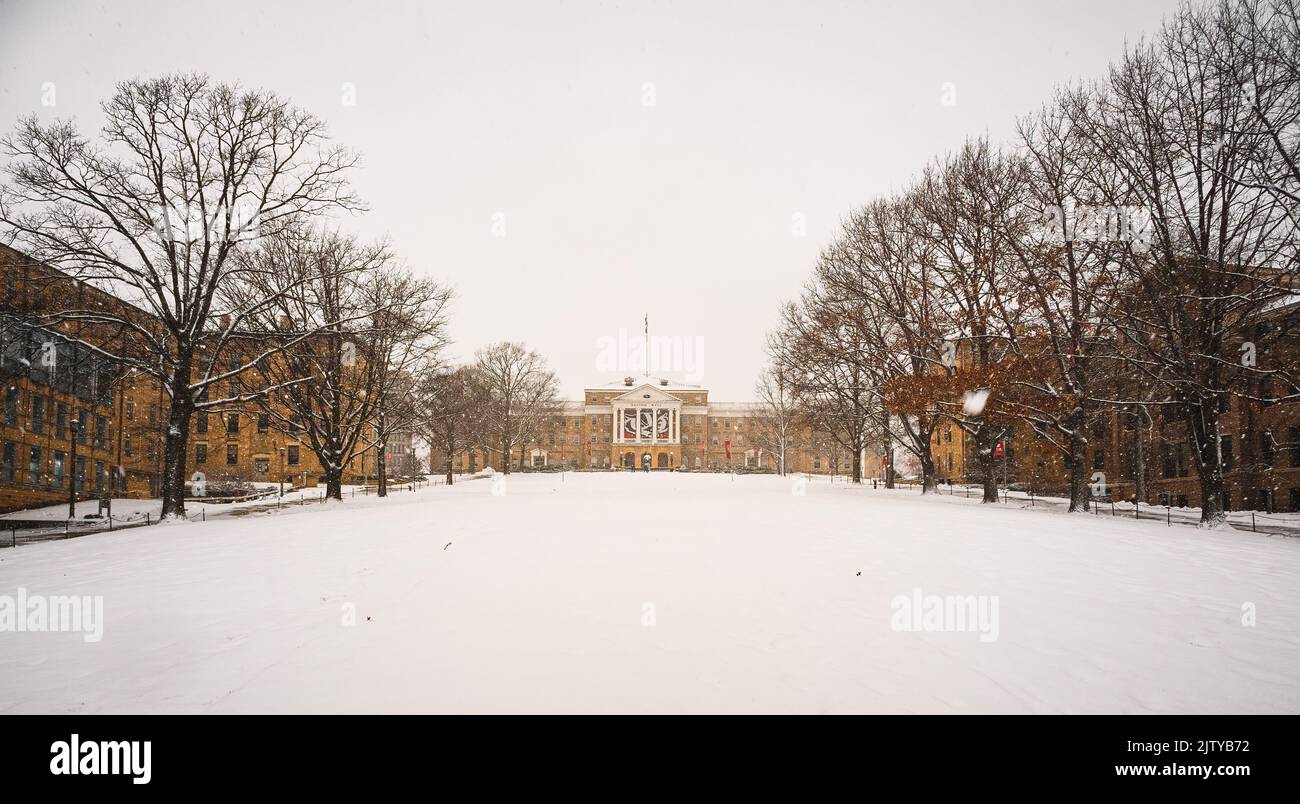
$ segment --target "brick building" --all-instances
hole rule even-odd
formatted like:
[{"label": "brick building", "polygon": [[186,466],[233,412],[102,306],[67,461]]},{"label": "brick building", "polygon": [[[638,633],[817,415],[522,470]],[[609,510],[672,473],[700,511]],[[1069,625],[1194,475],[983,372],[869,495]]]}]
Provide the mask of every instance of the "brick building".
[{"label": "brick building", "polygon": [[[1247,379],[1243,395],[1225,394],[1220,420],[1221,446],[1225,469],[1224,509],[1275,512],[1300,512],[1300,402],[1263,402],[1276,393],[1267,382]],[[1101,412],[1089,426],[1087,454],[1089,478],[1100,473],[1109,499],[1132,500],[1135,496],[1139,471],[1145,481],[1144,503],[1179,506],[1200,506],[1200,490],[1196,467],[1188,442],[1185,420],[1175,405],[1157,404]],[[1069,471],[1062,454],[1022,423],[1006,419],[995,424],[1006,429],[1003,458],[998,458],[995,469],[1017,487],[1047,495],[1067,495]],[[979,482],[973,440],[953,423],[941,423],[932,436],[931,446],[939,481]],[[1300,362],[1300,345],[1294,337],[1300,300],[1272,308],[1266,317],[1286,334],[1261,358],[1292,366]],[[1225,364],[1231,365],[1237,354],[1225,356]],[[958,366],[965,358],[965,351],[958,350]]]},{"label": "brick building", "polygon": [[[147,326],[151,320],[145,311],[0,244],[0,491],[0,512],[67,502],[71,486],[80,500],[102,497],[154,498],[160,494],[167,399],[157,379],[125,367],[114,358],[134,355],[131,334],[105,325],[64,321],[46,324],[43,318],[61,310],[102,308]],[[322,473],[314,453],[294,427],[279,427],[267,414],[243,405],[196,413],[191,422],[186,475],[201,472],[209,483],[229,481],[317,485]],[[363,482],[375,478],[375,456],[369,452],[353,459],[345,473],[345,482]],[[262,380],[239,375],[222,392]]]},{"label": "brick building", "polygon": [[[735,468],[776,469],[779,457],[764,447],[756,429],[761,426],[761,408],[753,403],[710,402],[708,391],[700,386],[643,376],[631,377],[584,390],[583,401],[565,401],[538,438],[520,448],[511,465],[538,468],[552,466],[589,469],[728,470]],[[787,471],[824,474],[849,472],[852,461],[833,440],[804,425],[787,452]],[[496,463],[483,449],[460,453],[453,462],[455,471],[471,472]],[[879,456],[867,449],[864,461],[864,477],[879,476]],[[445,468],[445,460],[431,454],[430,467]]]}]

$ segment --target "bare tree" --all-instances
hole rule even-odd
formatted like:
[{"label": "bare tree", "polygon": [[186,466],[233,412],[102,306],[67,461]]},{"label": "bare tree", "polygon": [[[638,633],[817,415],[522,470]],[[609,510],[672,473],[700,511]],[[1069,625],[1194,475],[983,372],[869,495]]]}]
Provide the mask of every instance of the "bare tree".
[{"label": "bare tree", "polygon": [[376,455],[377,495],[387,496],[387,454],[389,438],[395,433],[412,431],[418,420],[416,372],[423,366],[436,366],[440,351],[447,343],[445,309],[452,295],[450,290],[430,280],[416,277],[406,270],[391,269],[376,272],[364,286],[369,319],[366,323],[365,358],[375,363],[375,387],[370,390],[377,400],[371,425],[366,431],[368,446]]},{"label": "bare tree", "polygon": [[1295,221],[1274,186],[1257,186],[1259,155],[1270,147],[1271,134],[1258,125],[1257,96],[1240,85],[1238,76],[1216,56],[1214,16],[1226,7],[1186,7],[1166,24],[1158,39],[1129,47],[1092,106],[1078,110],[1073,122],[1123,181],[1112,205],[1135,204],[1148,212],[1149,224],[1118,258],[1123,301],[1107,311],[1126,365],[1152,387],[1162,389],[1156,404],[1168,409],[1165,418],[1180,420],[1200,481],[1202,526],[1216,527],[1224,524],[1224,434],[1219,421],[1230,394],[1259,398],[1257,381],[1282,379],[1282,399],[1297,395],[1294,375],[1284,364],[1247,365],[1238,349],[1254,348],[1260,315],[1289,292],[1295,269]]},{"label": "bare tree", "polygon": [[246,291],[277,300],[255,319],[257,339],[283,342],[276,354],[257,360],[256,368],[268,392],[254,397],[261,410],[291,435],[302,432],[324,471],[327,497],[342,500],[342,473],[371,447],[374,415],[383,400],[379,391],[389,367],[386,349],[391,348],[390,334],[372,329],[387,311],[403,309],[406,301],[391,295],[396,286],[385,275],[392,258],[386,243],[366,245],[351,237],[296,228],[264,241],[259,249],[240,256],[260,280]]},{"label": "bare tree", "polygon": [[514,450],[517,446],[522,450],[525,444],[540,431],[548,417],[555,415],[558,408],[557,395],[558,381],[541,356],[520,343],[500,342],[480,349],[476,354],[475,367],[489,398],[484,425],[491,438],[490,448],[501,456],[503,473],[510,474]]},{"label": "bare tree", "polygon": [[759,446],[775,456],[778,474],[786,475],[788,455],[799,445],[799,431],[802,421],[800,402],[792,384],[786,380],[784,366],[774,365],[763,371],[756,383],[755,392],[758,402],[752,436]]},{"label": "bare tree", "polygon": [[[1006,246],[997,229],[1014,214],[1023,193],[1023,177],[1018,162],[981,139],[968,141],[960,151],[926,168],[915,191],[917,235],[925,240],[935,259],[933,274],[950,338],[960,350],[959,361],[948,370],[971,394],[993,393],[1005,385],[1005,331],[1015,326],[1018,314]],[[993,449],[1008,430],[996,417],[996,397],[991,407],[951,402],[944,405],[945,416],[973,438],[985,504],[999,501]]]},{"label": "bare tree", "polygon": [[[454,458],[462,452],[482,447],[485,441],[485,418],[491,404],[487,390],[473,367],[463,366],[449,371],[427,371],[421,375],[417,388],[418,411],[417,424],[418,431],[432,447],[444,456],[446,484],[451,486],[454,481]],[[436,471],[432,464],[429,472]]]},{"label": "bare tree", "polygon": [[355,160],[346,150],[328,144],[323,122],[271,93],[215,83],[198,74],[121,82],[102,108],[106,121],[97,143],[83,136],[71,120],[41,124],[34,116],[22,119],[1,145],[11,160],[8,183],[0,192],[0,223],[33,256],[80,278],[106,287],[151,314],[151,318],[128,315],[107,307],[69,307],[49,313],[47,318],[118,324],[132,331],[145,353],[134,366],[160,379],[169,398],[162,483],[163,517],[184,516],[185,466],[190,420],[196,410],[227,405],[236,399],[199,399],[210,385],[230,378],[279,347],[276,343],[230,370],[213,372],[214,359],[204,360],[202,348],[215,357],[251,317],[275,305],[277,299],[247,297],[250,307],[218,309],[218,291],[245,280],[232,258],[257,235],[273,234],[300,217],[332,209],[359,209],[343,177]]}]

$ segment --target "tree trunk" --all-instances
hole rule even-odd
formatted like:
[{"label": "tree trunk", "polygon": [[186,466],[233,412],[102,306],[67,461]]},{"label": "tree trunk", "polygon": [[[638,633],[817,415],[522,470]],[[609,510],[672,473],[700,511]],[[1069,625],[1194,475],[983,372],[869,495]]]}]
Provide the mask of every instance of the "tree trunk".
[{"label": "tree trunk", "polygon": [[445,477],[446,485],[453,485],[453,461],[455,453],[454,445],[449,443],[447,447],[446,456],[446,473]]},{"label": "tree trunk", "polygon": [[976,462],[982,475],[983,493],[982,503],[999,503],[996,469],[996,460],[993,455],[993,448],[997,439],[998,430],[982,421],[975,435],[976,455]]},{"label": "tree trunk", "polygon": [[[193,402],[189,395],[190,370],[188,363],[179,361],[170,381],[171,403],[168,418],[168,427],[164,440],[164,456],[161,487],[162,505],[161,518],[185,518],[186,461],[190,420],[193,412]],[[73,466],[74,482],[76,470]]]},{"label": "tree trunk", "polygon": [[326,497],[330,499],[334,499],[342,501],[342,493],[341,489],[342,469],[340,468],[330,471],[326,476]]},{"label": "tree trunk", "polygon": [[1218,528],[1225,525],[1227,518],[1223,506],[1224,483],[1218,407],[1216,402],[1199,401],[1189,405],[1188,432],[1192,453],[1196,457],[1201,498],[1201,517],[1198,528]]},{"label": "tree trunk", "polygon": [[1082,422],[1077,422],[1071,434],[1069,448],[1070,471],[1069,480],[1069,501],[1068,512],[1085,512],[1089,511],[1090,488],[1087,470],[1087,440],[1082,429]]},{"label": "tree trunk", "polygon": [[1146,481],[1145,449],[1143,438],[1143,430],[1142,426],[1143,414],[1145,409],[1140,406],[1134,411],[1135,423],[1134,430],[1135,438],[1134,476],[1135,478],[1134,503],[1146,502],[1147,498]]},{"label": "tree trunk", "polygon": [[919,451],[919,460],[921,467],[923,483],[922,490],[923,494],[934,492],[937,490],[937,479],[935,473],[933,456],[928,439],[921,447]]},{"label": "tree trunk", "polygon": [[387,457],[386,450],[386,439],[381,439],[377,445],[376,460],[376,466],[378,478],[377,483],[377,497],[386,497],[388,492],[386,476]]}]

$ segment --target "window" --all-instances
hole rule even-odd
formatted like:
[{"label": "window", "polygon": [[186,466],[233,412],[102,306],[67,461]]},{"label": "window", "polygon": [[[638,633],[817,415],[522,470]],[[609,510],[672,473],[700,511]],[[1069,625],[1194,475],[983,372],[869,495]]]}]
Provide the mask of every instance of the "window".
[{"label": "window", "polygon": [[1268,465],[1272,465],[1276,456],[1276,442],[1272,433],[1267,431],[1261,434],[1260,452],[1262,462]]},{"label": "window", "polygon": [[209,414],[205,412],[197,413],[196,432],[200,434],[206,434],[208,431],[209,420],[208,418]]},{"label": "window", "polygon": [[269,429],[269,414],[265,413],[259,413],[257,420],[257,432],[262,433],[267,433]]},{"label": "window", "polygon": [[126,456],[132,456],[132,437],[130,433],[126,433],[123,437],[123,451]]},{"label": "window", "polygon": [[28,483],[33,486],[39,486],[41,479],[42,456],[40,447],[30,447],[29,453],[28,470]]},{"label": "window", "polygon": [[86,460],[83,456],[78,456],[75,465],[75,474],[74,478],[75,488],[77,492],[84,492],[85,488],[86,474]]},{"label": "window", "polygon": [[226,429],[228,434],[237,434],[239,431],[239,414],[235,413],[227,414]]},{"label": "window", "polygon": [[55,435],[58,440],[67,440],[68,420],[68,406],[64,403],[60,402],[56,404],[56,430]]},{"label": "window", "polygon": [[234,444],[228,444],[226,447],[226,465],[238,465],[238,445]]},{"label": "window", "polygon": [[1096,449],[1093,456],[1093,468],[1099,470],[1105,469],[1105,454],[1104,450]]},{"label": "window", "polygon": [[206,464],[207,460],[207,444],[196,444],[195,449],[195,464]]},{"label": "window", "polygon": [[299,465],[299,446],[295,445],[288,446],[286,451],[287,463],[290,465]]},{"label": "window", "polygon": [[54,456],[54,465],[53,486],[57,488],[62,488],[64,484],[65,469],[66,457],[64,452],[60,451],[55,451]]},{"label": "window", "polygon": [[19,388],[15,385],[11,385],[6,389],[5,398],[5,424],[12,427],[18,427],[19,407]]},{"label": "window", "polygon": [[100,449],[106,449],[108,440],[107,421],[106,417],[97,415],[95,425],[96,423],[95,439],[96,447]]},{"label": "window", "polygon": [[78,420],[79,426],[77,434],[77,443],[84,444],[87,442],[88,432],[91,422],[90,414],[89,410],[83,408],[78,411]]},{"label": "window", "polygon": [[132,397],[125,400],[125,418],[129,421],[134,420],[134,401]]},{"label": "window", "polygon": [[104,482],[105,478],[104,463],[101,461],[94,461],[94,487],[97,494],[102,495],[104,490]]},{"label": "window", "polygon": [[1233,438],[1230,436],[1222,436],[1220,443],[1222,463],[1224,471],[1231,471],[1233,468]]},{"label": "window", "polygon": [[43,396],[34,396],[32,400],[32,418],[31,429],[34,434],[43,434],[45,425],[45,421],[48,404],[48,399]]}]

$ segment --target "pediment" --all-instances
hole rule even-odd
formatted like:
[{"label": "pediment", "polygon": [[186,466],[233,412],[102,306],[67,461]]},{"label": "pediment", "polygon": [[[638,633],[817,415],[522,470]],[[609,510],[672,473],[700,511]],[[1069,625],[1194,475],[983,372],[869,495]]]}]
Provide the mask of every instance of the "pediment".
[{"label": "pediment", "polygon": [[626,403],[630,405],[642,405],[660,403],[681,403],[683,400],[653,385],[647,383],[631,389],[624,393],[611,399],[611,404],[618,403]]}]

